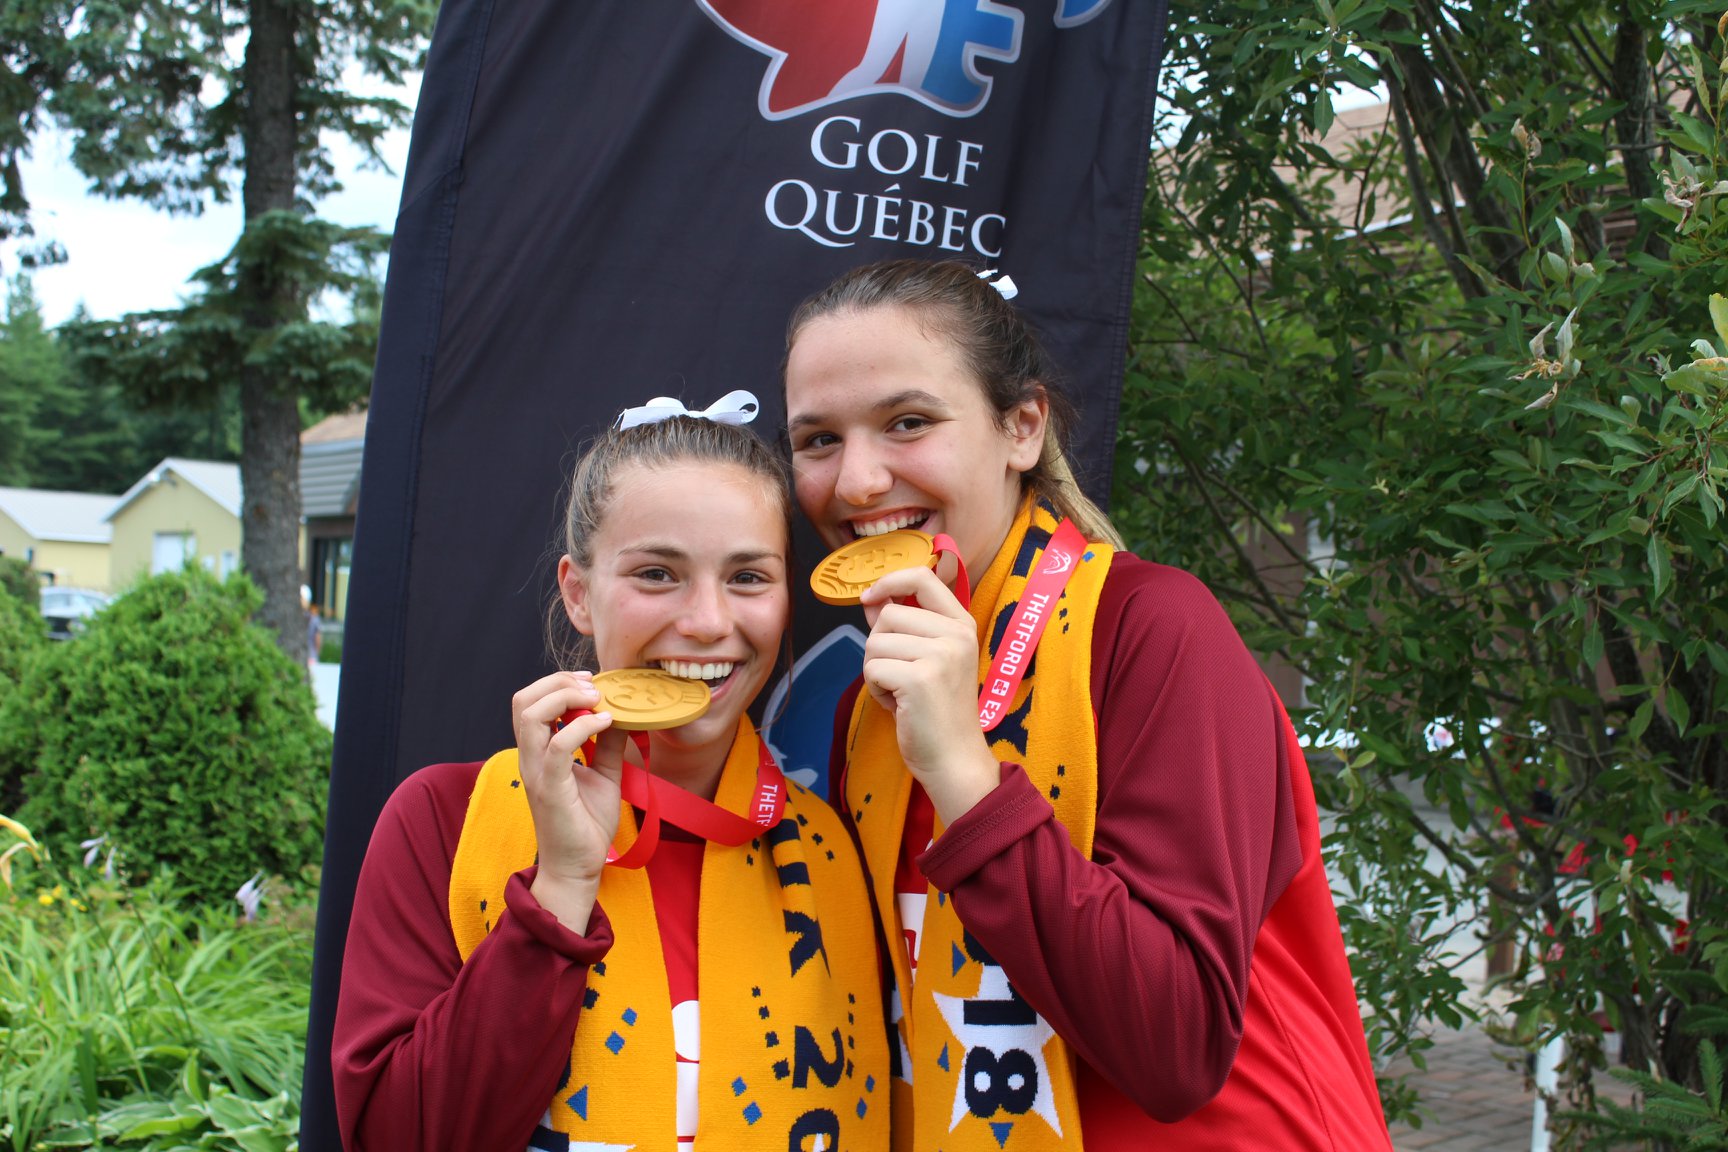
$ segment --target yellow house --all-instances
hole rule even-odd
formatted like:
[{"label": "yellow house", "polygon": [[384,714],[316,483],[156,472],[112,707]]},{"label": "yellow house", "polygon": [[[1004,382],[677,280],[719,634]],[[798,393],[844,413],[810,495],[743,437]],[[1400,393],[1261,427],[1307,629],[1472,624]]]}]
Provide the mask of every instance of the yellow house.
[{"label": "yellow house", "polygon": [[241,530],[240,517],[242,495],[238,464],[169,458],[163,460],[114,503],[105,520],[113,528],[110,548],[112,586],[121,589],[143,575],[176,570],[193,558],[221,578],[240,567]]},{"label": "yellow house", "polygon": [[54,584],[107,591],[110,587],[110,551],[111,529],[105,518],[116,502],[115,496],[0,487],[0,554],[24,560]]}]

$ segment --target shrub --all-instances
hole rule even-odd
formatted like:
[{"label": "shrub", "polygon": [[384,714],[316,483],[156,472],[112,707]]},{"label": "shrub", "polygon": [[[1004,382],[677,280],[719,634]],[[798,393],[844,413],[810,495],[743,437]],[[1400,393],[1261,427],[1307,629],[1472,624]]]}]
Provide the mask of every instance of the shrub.
[{"label": "shrub", "polygon": [[[46,624],[34,604],[14,598],[8,581],[0,581],[0,716],[4,713],[5,701],[14,693],[31,659],[46,646]],[[5,758],[0,756],[0,811],[16,811],[20,800],[21,773],[9,770]]]},{"label": "shrub", "polygon": [[318,654],[318,662],[325,664],[341,664],[343,645],[342,638],[338,636],[326,636],[321,642]]},{"label": "shrub", "polygon": [[0,589],[16,600],[32,608],[36,606],[40,585],[39,577],[29,564],[14,557],[0,556]]},{"label": "shrub", "polygon": [[318,722],[304,670],[278,650],[270,633],[250,620],[262,597],[242,575],[221,584],[204,571],[189,570],[149,578],[110,605],[79,638],[45,649],[0,714],[0,762],[25,769],[23,818],[64,857],[78,840],[105,835],[136,879],[168,866],[204,896],[231,892],[256,870],[293,877],[319,858],[331,738]]},{"label": "shrub", "polygon": [[[1556,1034],[1567,1039],[1562,1089],[1591,1110],[1605,1017],[1633,1070],[1690,1089],[1713,1083],[1697,1021],[1728,1006],[1728,351],[1728,70],[1720,5],[1368,0],[1177,0],[1162,100],[1166,141],[1153,164],[1113,505],[1128,541],[1200,575],[1226,602],[1248,643],[1304,673],[1304,733],[1347,751],[1347,762],[1315,776],[1339,907],[1377,1061],[1423,1044],[1422,1030],[1472,1010],[1462,975],[1478,944],[1451,926],[1474,921],[1498,955],[1511,1034],[1533,1051]],[[1387,105],[1334,121],[1332,98],[1348,86],[1386,89]],[[1388,1112],[1406,1114],[1410,1095],[1387,1084]]]},{"label": "shrub", "polygon": [[0,701],[21,678],[28,657],[46,642],[46,624],[35,602],[15,597],[8,584],[0,581]]}]

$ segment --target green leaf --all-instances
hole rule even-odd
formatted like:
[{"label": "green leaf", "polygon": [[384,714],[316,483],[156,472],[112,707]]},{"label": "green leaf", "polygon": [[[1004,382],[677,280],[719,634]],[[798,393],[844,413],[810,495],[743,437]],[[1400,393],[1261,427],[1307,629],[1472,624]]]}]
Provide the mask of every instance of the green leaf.
[{"label": "green leaf", "polygon": [[1322,86],[1316,94],[1313,111],[1314,131],[1323,139],[1329,131],[1334,121],[1334,111],[1330,91]]},{"label": "green leaf", "polygon": [[1715,136],[1713,131],[1695,118],[1676,110],[1671,113],[1673,120],[1680,126],[1681,132],[1664,132],[1673,142],[1705,156],[1713,155],[1715,151]]},{"label": "green leaf", "polygon": [[1628,725],[1628,735],[1634,741],[1639,740],[1646,730],[1653,717],[1655,705],[1654,698],[1646,698],[1635,711]]},{"label": "green leaf", "polygon": [[1707,527],[1713,529],[1724,510],[1723,499],[1715,489],[1713,483],[1706,481],[1697,489],[1698,499]]},{"label": "green leaf", "polygon": [[1728,349],[1728,298],[1714,292],[1709,299],[1709,312],[1721,347]]},{"label": "green leaf", "polygon": [[180,1078],[182,1089],[191,1099],[201,1104],[206,1102],[207,1098],[206,1090],[197,1055],[189,1055],[183,1065]]},{"label": "green leaf", "polygon": [[1673,390],[1704,398],[1710,398],[1728,383],[1728,373],[1719,368],[1711,368],[1690,362],[1661,377],[1663,383]]},{"label": "green leaf", "polygon": [[80,1032],[77,1049],[78,1070],[86,1116],[93,1117],[98,1113],[100,1104],[97,1082],[95,1046],[90,1026],[85,1026]]},{"label": "green leaf", "polygon": [[1604,640],[1602,630],[1598,621],[1592,621],[1586,631],[1583,643],[1583,657],[1587,668],[1594,668],[1602,661],[1604,653]]},{"label": "green leaf", "polygon": [[1687,43],[1689,69],[1701,107],[1708,108],[1712,105],[1702,55],[1695,40]]},{"label": "green leaf", "polygon": [[1664,695],[1664,703],[1678,735],[1683,735],[1690,726],[1690,708],[1682,691],[1671,683],[1666,689]]},{"label": "green leaf", "polygon": [[1699,484],[1700,478],[1698,473],[1694,472],[1689,474],[1670,489],[1664,498],[1661,506],[1660,513],[1665,516],[1674,506],[1688,497]]},{"label": "green leaf", "polygon": [[1571,356],[1574,340],[1574,334],[1573,323],[1580,309],[1574,308],[1569,313],[1561,325],[1556,337],[1558,359],[1570,367]]},{"label": "green leaf", "polygon": [[1661,536],[1653,533],[1648,537],[1646,548],[1649,570],[1651,574],[1653,599],[1661,599],[1672,579],[1671,561],[1668,546]]},{"label": "green leaf", "polygon": [[172,1135],[191,1131],[205,1125],[205,1117],[194,1113],[185,1115],[148,1120],[134,1125],[124,1130],[118,1138],[122,1142],[130,1142],[160,1135]]}]

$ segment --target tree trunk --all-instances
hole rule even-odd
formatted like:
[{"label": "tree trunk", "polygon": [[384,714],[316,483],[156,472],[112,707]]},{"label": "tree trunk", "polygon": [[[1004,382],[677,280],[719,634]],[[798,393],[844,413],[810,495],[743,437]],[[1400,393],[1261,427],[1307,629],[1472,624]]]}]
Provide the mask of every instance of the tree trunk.
[{"label": "tree trunk", "polygon": [[[276,632],[280,647],[299,663],[307,660],[307,624],[300,596],[302,576],[298,555],[301,516],[299,414],[293,387],[250,365],[243,367],[240,388],[242,417],[241,474],[243,489],[242,540],[244,569],[265,593],[262,621]],[[292,4],[281,0],[252,0],[249,38],[245,53],[243,214],[248,227],[266,212],[294,209],[296,188],[295,28]],[[240,270],[248,344],[255,346],[290,317],[295,305],[294,286],[262,264],[253,263]]]},{"label": "tree trunk", "polygon": [[1647,32],[1630,5],[1626,5],[1616,30],[1613,70],[1614,96],[1624,103],[1614,117],[1628,190],[1637,199],[1653,197],[1657,190],[1653,167],[1656,139],[1652,75],[1647,56]]},{"label": "tree trunk", "polygon": [[[1612,76],[1615,97],[1624,103],[1614,120],[1628,191],[1636,201],[1659,195],[1654,169],[1656,142],[1655,95],[1652,70],[1647,55],[1648,32],[1632,5],[1626,4],[1616,31]],[[1642,245],[1645,251],[1659,258],[1667,258],[1667,243],[1654,229],[1642,228]]]}]

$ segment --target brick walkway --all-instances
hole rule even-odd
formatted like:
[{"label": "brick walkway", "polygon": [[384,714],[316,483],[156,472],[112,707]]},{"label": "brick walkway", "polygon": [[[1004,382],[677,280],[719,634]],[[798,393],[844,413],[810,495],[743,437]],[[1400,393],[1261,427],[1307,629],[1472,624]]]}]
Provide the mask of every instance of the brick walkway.
[{"label": "brick walkway", "polygon": [[[1395,1152],[1526,1152],[1531,1146],[1534,1094],[1527,1086],[1523,1054],[1497,1044],[1478,1028],[1436,1034],[1434,1047],[1426,1053],[1428,1068],[1411,1079],[1420,1096],[1425,1118],[1421,1129],[1394,1125],[1392,1132]],[[1604,1076],[1597,1081],[1599,1090],[1626,1104],[1631,1090]]]},{"label": "brick walkway", "polygon": [[1498,1046],[1478,1028],[1437,1034],[1435,1046],[1426,1053],[1428,1068],[1413,1079],[1427,1116],[1421,1129],[1395,1125],[1392,1132],[1396,1152],[1512,1152],[1530,1147],[1534,1094],[1526,1090],[1521,1055]]}]

